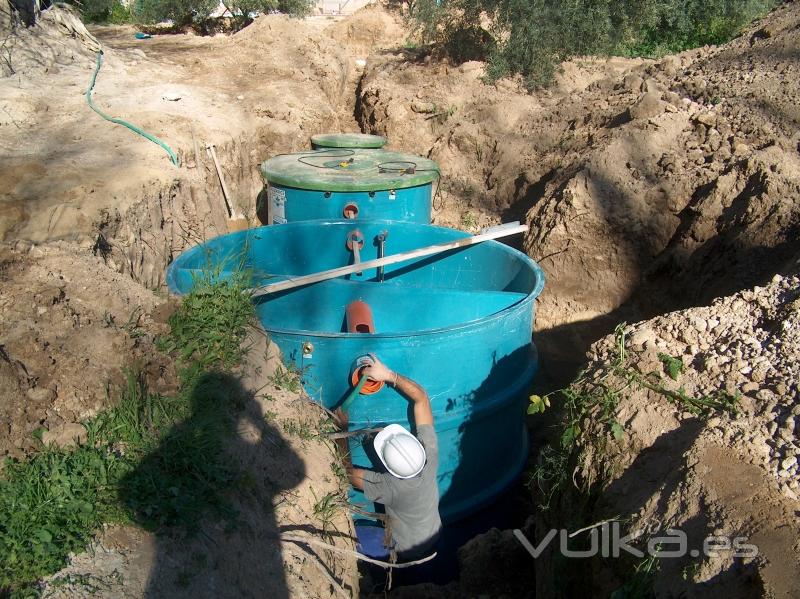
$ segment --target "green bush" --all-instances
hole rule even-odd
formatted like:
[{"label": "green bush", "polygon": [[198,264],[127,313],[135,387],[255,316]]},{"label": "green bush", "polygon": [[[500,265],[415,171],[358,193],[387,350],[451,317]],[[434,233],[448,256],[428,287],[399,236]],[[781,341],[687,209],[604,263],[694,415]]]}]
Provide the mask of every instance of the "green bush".
[{"label": "green bush", "polygon": [[310,13],[315,4],[315,0],[278,0],[278,10],[283,13],[295,16],[304,16]]},{"label": "green bush", "polygon": [[125,23],[131,21],[131,14],[127,7],[122,5],[121,0],[69,0],[69,3],[74,5],[80,10],[83,20],[88,23]]},{"label": "green bush", "polygon": [[[134,0],[134,5],[132,12],[138,20],[144,23],[153,23],[171,20],[178,29],[191,25],[204,23],[218,5],[218,0]],[[251,13],[268,13],[276,10],[294,16],[303,16],[309,13],[314,4],[314,0],[226,0],[222,3],[233,15],[238,29],[252,22]]]},{"label": "green bush", "polygon": [[[426,42],[432,43],[442,53],[457,61],[483,55],[487,58],[486,75],[491,81],[513,73],[522,74],[529,89],[550,82],[558,64],[575,56],[621,54],[636,56],[653,56],[707,44],[725,42],[737,34],[744,26],[776,5],[778,0],[436,0],[416,0],[411,6],[410,12]],[[473,33],[488,22],[487,37]]]},{"label": "green bush", "polygon": [[267,14],[273,11],[277,11],[295,16],[304,16],[310,13],[314,0],[223,0],[223,4],[232,15],[237,24],[237,29],[241,28],[251,23],[253,19],[251,15],[255,13]]},{"label": "green bush", "polygon": [[177,28],[185,27],[197,22],[205,21],[218,4],[218,0],[136,0],[131,11],[140,22],[147,23],[154,23],[171,20]]},{"label": "green bush", "polygon": [[665,54],[679,52],[689,48],[724,43],[739,34],[743,28],[775,6],[779,2],[760,0],[735,0],[704,2],[693,0],[682,0],[676,10],[662,12],[629,43],[621,45],[617,50],[622,54],[657,57]]}]

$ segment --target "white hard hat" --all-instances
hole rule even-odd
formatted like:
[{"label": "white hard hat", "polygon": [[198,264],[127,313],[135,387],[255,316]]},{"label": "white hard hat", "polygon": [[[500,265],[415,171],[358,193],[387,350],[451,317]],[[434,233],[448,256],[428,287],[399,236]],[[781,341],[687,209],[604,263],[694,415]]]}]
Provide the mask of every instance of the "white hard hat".
[{"label": "white hard hat", "polygon": [[426,461],[426,456],[424,448],[417,438],[399,424],[390,424],[377,434],[373,443],[377,454],[388,471],[396,477],[404,479],[414,477],[422,471]]}]

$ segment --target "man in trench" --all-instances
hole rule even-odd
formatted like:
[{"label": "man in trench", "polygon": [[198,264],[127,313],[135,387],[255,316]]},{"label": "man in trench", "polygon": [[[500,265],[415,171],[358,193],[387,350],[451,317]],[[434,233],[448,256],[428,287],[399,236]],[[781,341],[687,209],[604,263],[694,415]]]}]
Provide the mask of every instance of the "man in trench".
[{"label": "man in trench", "polygon": [[[438,509],[439,495],[437,480],[438,460],[438,446],[430,400],[425,390],[414,381],[390,370],[373,355],[374,363],[362,372],[371,379],[391,385],[412,405],[416,437],[399,424],[389,425],[376,435],[373,445],[378,456],[386,468],[385,473],[353,467],[346,439],[338,439],[337,443],[344,460],[349,480],[354,487],[363,491],[367,499],[385,506],[392,543],[398,562],[406,562],[430,555],[435,549],[442,527]],[[350,418],[340,408],[336,413],[341,429],[347,430]]]}]

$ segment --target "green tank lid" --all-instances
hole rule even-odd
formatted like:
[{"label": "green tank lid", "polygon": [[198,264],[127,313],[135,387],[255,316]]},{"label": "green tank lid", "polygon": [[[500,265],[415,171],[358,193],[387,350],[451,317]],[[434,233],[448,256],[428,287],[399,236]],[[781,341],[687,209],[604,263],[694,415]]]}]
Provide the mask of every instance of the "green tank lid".
[{"label": "green tank lid", "polygon": [[316,148],[358,148],[375,149],[383,147],[387,142],[386,138],[382,136],[358,133],[341,133],[337,134],[318,134],[311,137],[312,146]]},{"label": "green tank lid", "polygon": [[360,191],[375,191],[410,188],[430,183],[439,177],[439,169],[436,163],[424,157],[384,150],[350,149],[322,149],[301,153],[279,155],[265,161],[261,167],[264,179],[270,184],[309,190],[337,192]]}]

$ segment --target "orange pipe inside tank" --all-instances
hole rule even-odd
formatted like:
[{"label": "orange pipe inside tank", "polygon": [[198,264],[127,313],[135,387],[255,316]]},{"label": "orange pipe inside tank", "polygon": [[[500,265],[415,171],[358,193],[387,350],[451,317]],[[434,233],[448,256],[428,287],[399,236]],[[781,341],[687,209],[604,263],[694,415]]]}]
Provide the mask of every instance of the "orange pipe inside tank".
[{"label": "orange pipe inside tank", "polygon": [[[375,331],[374,323],[371,308],[366,302],[359,300],[355,300],[346,306],[346,319],[347,329],[349,333],[373,334]],[[367,395],[375,393],[383,387],[384,383],[368,379],[362,388],[361,393]],[[351,374],[351,384],[355,387],[362,376],[362,371],[369,365],[367,364],[353,370]]]},{"label": "orange pipe inside tank", "polygon": [[361,333],[370,334],[375,332],[371,308],[366,302],[359,300],[355,300],[346,306],[346,315],[347,329],[349,333]]}]

